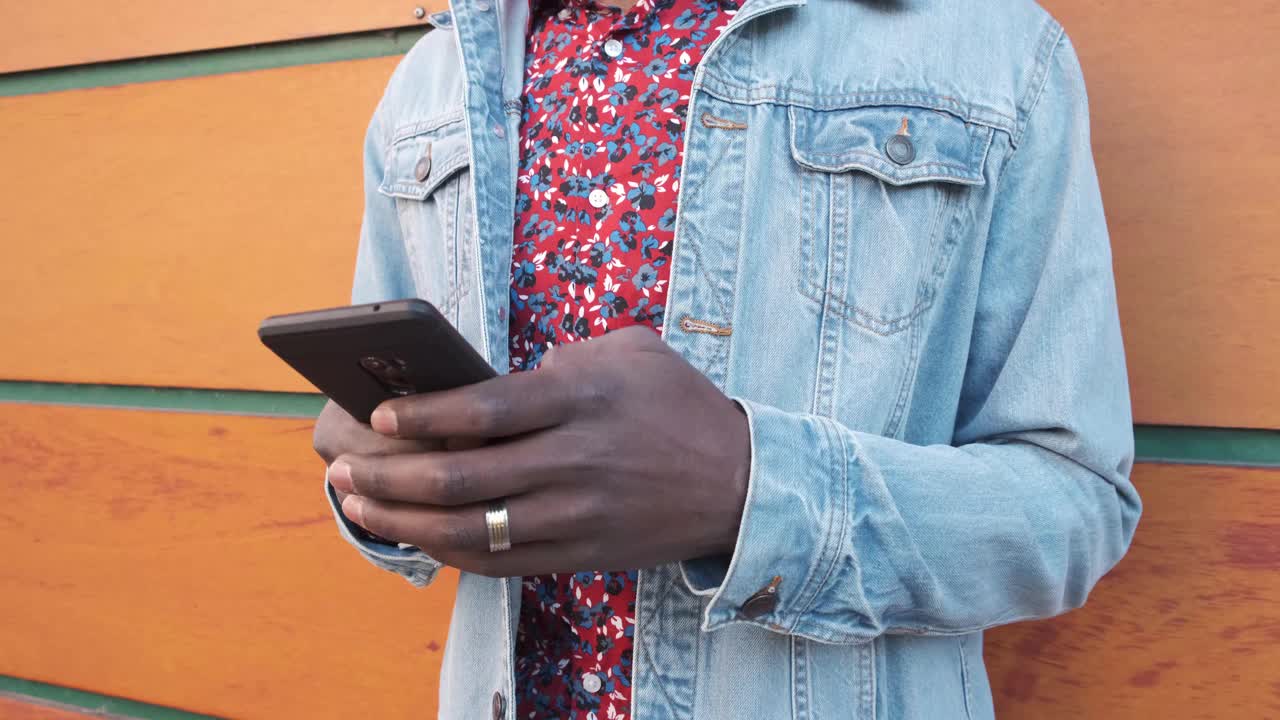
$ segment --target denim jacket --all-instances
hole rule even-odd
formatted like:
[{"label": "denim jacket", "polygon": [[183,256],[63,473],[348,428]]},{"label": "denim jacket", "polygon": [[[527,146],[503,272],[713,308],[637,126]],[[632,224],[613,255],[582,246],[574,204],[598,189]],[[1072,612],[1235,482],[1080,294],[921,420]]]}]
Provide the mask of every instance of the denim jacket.
[{"label": "denim jacket", "polygon": [[[733,554],[640,570],[633,668],[633,715],[636,720],[991,718],[992,698],[983,660],[983,629],[1073,610],[1128,548],[1142,507],[1129,478],[1134,456],[1131,410],[1108,236],[1092,154],[1086,89],[1076,52],[1060,24],[1030,0],[747,0],[698,67],[691,92],[664,340],[746,409],[752,439],[749,490]],[[507,318],[527,0],[456,0],[398,65],[368,127],[364,150],[365,210],[352,299],[362,303],[417,295],[435,303],[500,373],[507,370]],[[460,579],[440,681],[440,718],[513,718],[513,654],[520,581],[463,574]],[[417,548],[357,539],[325,483],[340,533],[369,561],[419,587],[432,581],[440,565]]]}]

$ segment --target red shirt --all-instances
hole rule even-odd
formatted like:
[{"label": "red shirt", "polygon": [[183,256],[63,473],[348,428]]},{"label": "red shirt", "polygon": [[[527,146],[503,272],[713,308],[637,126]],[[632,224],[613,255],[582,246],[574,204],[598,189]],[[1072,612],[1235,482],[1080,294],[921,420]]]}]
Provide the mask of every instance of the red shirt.
[{"label": "red shirt", "polygon": [[[510,305],[510,351],[512,372],[535,368],[550,345],[588,339],[634,323],[660,330],[663,322],[689,93],[696,64],[738,8],[738,0],[640,0],[627,12],[583,0],[550,0],[533,8],[526,54]],[[516,718],[625,718],[629,716],[636,571],[621,570],[524,577],[516,653]]]}]

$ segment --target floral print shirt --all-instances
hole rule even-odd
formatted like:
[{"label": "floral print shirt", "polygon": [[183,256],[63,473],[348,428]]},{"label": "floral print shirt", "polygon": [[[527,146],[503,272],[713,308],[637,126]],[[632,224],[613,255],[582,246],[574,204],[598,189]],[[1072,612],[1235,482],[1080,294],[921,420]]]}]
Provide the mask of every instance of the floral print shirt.
[{"label": "floral print shirt", "polygon": [[[510,301],[511,371],[536,369],[549,346],[597,337],[613,329],[638,324],[662,330],[689,93],[697,63],[740,6],[738,0],[639,0],[628,12],[586,0],[533,0],[526,55]],[[524,577],[516,653],[517,719],[624,719],[630,715],[631,652],[634,629],[636,571],[621,570]]]}]

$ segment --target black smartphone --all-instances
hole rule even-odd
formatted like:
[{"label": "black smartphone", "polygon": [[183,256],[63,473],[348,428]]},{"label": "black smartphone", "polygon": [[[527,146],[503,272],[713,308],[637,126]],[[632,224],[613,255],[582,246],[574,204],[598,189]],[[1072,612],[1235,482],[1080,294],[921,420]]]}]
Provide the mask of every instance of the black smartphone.
[{"label": "black smartphone", "polygon": [[263,343],[322,392],[358,420],[367,424],[374,409],[386,399],[417,393],[443,390],[478,382],[496,375],[495,371],[433,305],[421,299],[407,299],[272,316],[262,321],[257,332]]}]

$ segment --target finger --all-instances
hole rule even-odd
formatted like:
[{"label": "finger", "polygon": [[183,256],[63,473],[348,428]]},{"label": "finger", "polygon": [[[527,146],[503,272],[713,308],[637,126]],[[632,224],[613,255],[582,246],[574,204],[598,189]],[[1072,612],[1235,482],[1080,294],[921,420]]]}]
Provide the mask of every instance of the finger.
[{"label": "finger", "polygon": [[556,573],[570,573],[593,569],[592,554],[584,548],[584,544],[578,541],[563,542],[536,542],[513,546],[509,551],[493,552],[486,551],[458,553],[436,559],[449,566],[475,574],[496,578],[515,577]]},{"label": "finger", "polygon": [[465,450],[378,456],[343,455],[334,462],[329,474],[330,482],[340,489],[347,489],[362,496],[397,502],[442,506],[458,506],[527,493],[556,478],[558,465],[556,453],[550,452],[534,437]]},{"label": "finger", "polygon": [[371,416],[372,427],[378,432],[402,438],[503,438],[561,424],[571,415],[582,393],[577,383],[565,381],[568,373],[534,370],[500,376],[470,385],[444,391],[395,398],[382,403]]},{"label": "finger", "polygon": [[[468,553],[489,552],[489,541],[485,515],[489,505],[479,504],[455,508],[443,508],[381,500],[352,495],[342,504],[344,514],[358,525],[379,536],[415,545],[436,559]],[[534,493],[508,498],[504,501],[508,511],[509,533],[513,546],[533,542],[557,541],[572,537],[585,525],[580,508],[553,493]]]},{"label": "finger", "polygon": [[388,454],[434,450],[442,446],[440,441],[430,440],[402,439],[386,436],[374,431],[368,426],[356,420],[330,400],[322,410],[316,422],[313,438],[314,451],[328,464],[332,464],[336,457],[344,453],[375,454]]}]

